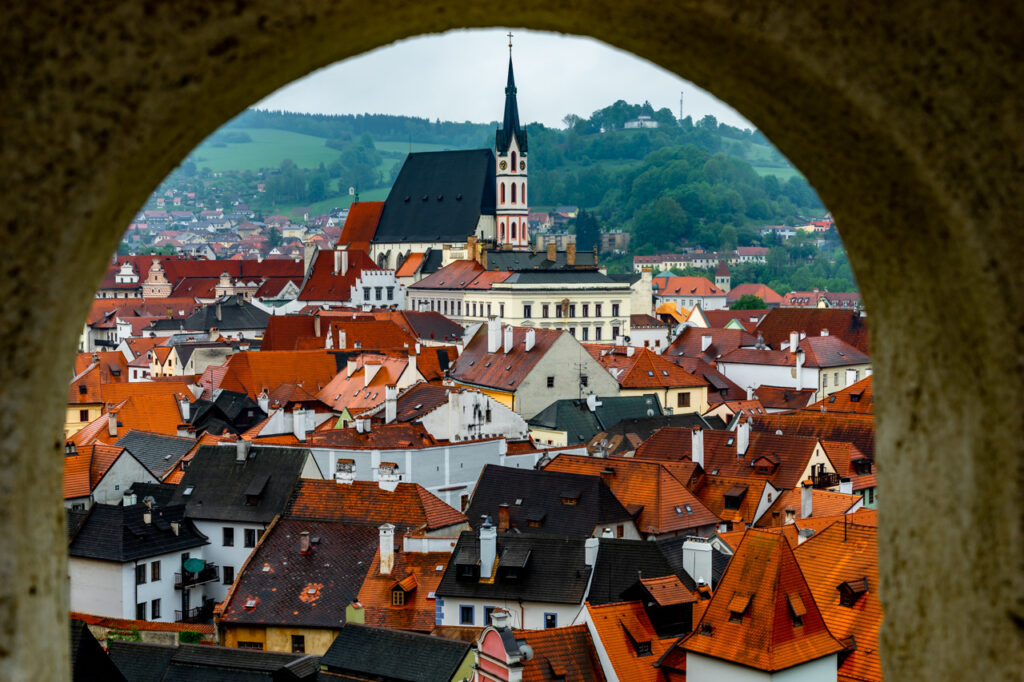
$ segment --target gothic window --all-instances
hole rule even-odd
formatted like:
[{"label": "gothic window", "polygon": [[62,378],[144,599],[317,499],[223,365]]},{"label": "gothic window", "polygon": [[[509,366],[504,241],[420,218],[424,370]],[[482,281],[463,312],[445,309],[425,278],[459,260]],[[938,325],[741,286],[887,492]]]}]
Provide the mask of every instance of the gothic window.
[{"label": "gothic window", "polygon": [[521,192],[521,201],[524,205],[527,203],[526,198],[526,187],[525,182],[522,183]]},{"label": "gothic window", "polygon": [[[516,172],[517,166],[517,155],[515,151],[512,151],[511,158],[511,164],[512,172]],[[513,200],[514,202],[514,197]]]},{"label": "gothic window", "polygon": [[515,205],[517,198],[517,187],[515,183],[511,183],[511,203]]},{"label": "gothic window", "polygon": [[500,201],[503,205],[504,204],[506,200],[505,191],[505,183],[501,183],[500,190]]},{"label": "gothic window", "polygon": [[504,241],[505,239],[505,223],[501,221],[500,226],[499,233],[499,237],[500,241]]},{"label": "gothic window", "polygon": [[517,239],[517,228],[516,223],[514,220],[511,225],[511,240],[514,241]]}]

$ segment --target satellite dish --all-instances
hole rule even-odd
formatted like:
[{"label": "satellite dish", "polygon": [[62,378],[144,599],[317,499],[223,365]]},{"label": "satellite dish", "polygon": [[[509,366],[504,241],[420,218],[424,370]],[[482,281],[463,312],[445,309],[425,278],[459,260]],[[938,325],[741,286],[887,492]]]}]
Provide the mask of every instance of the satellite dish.
[{"label": "satellite dish", "polygon": [[205,561],[201,559],[192,557],[183,562],[183,569],[190,573],[198,573],[206,567]]}]

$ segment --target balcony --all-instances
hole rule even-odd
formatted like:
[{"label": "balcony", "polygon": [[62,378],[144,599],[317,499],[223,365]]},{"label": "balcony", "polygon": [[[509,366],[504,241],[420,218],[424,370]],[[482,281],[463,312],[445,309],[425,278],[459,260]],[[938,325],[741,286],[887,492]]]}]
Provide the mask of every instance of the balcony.
[{"label": "balcony", "polygon": [[196,572],[186,571],[175,573],[174,588],[179,589],[195,586],[214,581],[219,580],[219,569],[217,565],[213,563],[207,563],[204,568]]},{"label": "balcony", "polygon": [[833,472],[816,472],[812,474],[813,487],[816,489],[826,489],[840,486],[840,474]]},{"label": "balcony", "polygon": [[201,606],[190,609],[184,612],[177,610],[175,612],[175,622],[186,623],[206,623],[212,620],[215,601],[209,599]]}]

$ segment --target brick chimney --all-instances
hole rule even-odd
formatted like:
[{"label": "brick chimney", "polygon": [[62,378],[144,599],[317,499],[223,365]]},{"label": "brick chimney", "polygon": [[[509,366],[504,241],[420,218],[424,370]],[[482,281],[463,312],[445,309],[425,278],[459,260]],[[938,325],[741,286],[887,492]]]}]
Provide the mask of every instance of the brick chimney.
[{"label": "brick chimney", "polygon": [[575,243],[568,243],[566,246],[566,265],[573,268],[576,264],[576,255],[577,255]]},{"label": "brick chimney", "polygon": [[338,459],[336,463],[335,481],[340,484],[347,485],[353,484],[356,478],[355,463],[354,459]]},{"label": "brick chimney", "polygon": [[547,261],[555,262],[557,259],[557,249],[556,244],[552,241],[547,244],[546,247],[547,252],[546,257]]},{"label": "brick chimney", "polygon": [[310,535],[309,531],[302,531],[300,534],[300,554],[305,555],[310,554],[311,550]]},{"label": "brick chimney", "polygon": [[378,470],[379,478],[378,482],[380,489],[389,492],[395,491],[400,480],[399,468],[397,464],[392,462],[381,462]]},{"label": "brick chimney", "polygon": [[393,569],[395,556],[394,547],[394,535],[395,525],[388,523],[379,526],[380,557],[379,572],[382,575],[390,575]]}]

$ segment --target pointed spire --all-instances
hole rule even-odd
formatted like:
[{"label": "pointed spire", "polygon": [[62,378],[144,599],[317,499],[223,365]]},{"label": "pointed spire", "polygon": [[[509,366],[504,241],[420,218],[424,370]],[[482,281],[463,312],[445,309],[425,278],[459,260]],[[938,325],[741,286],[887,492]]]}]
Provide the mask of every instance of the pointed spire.
[{"label": "pointed spire", "polygon": [[516,94],[517,90],[515,85],[510,41],[510,53],[507,83],[505,90],[506,98],[502,128],[497,131],[496,138],[496,146],[498,153],[506,153],[513,138],[517,141],[521,153],[527,153],[527,132],[520,127]]}]

